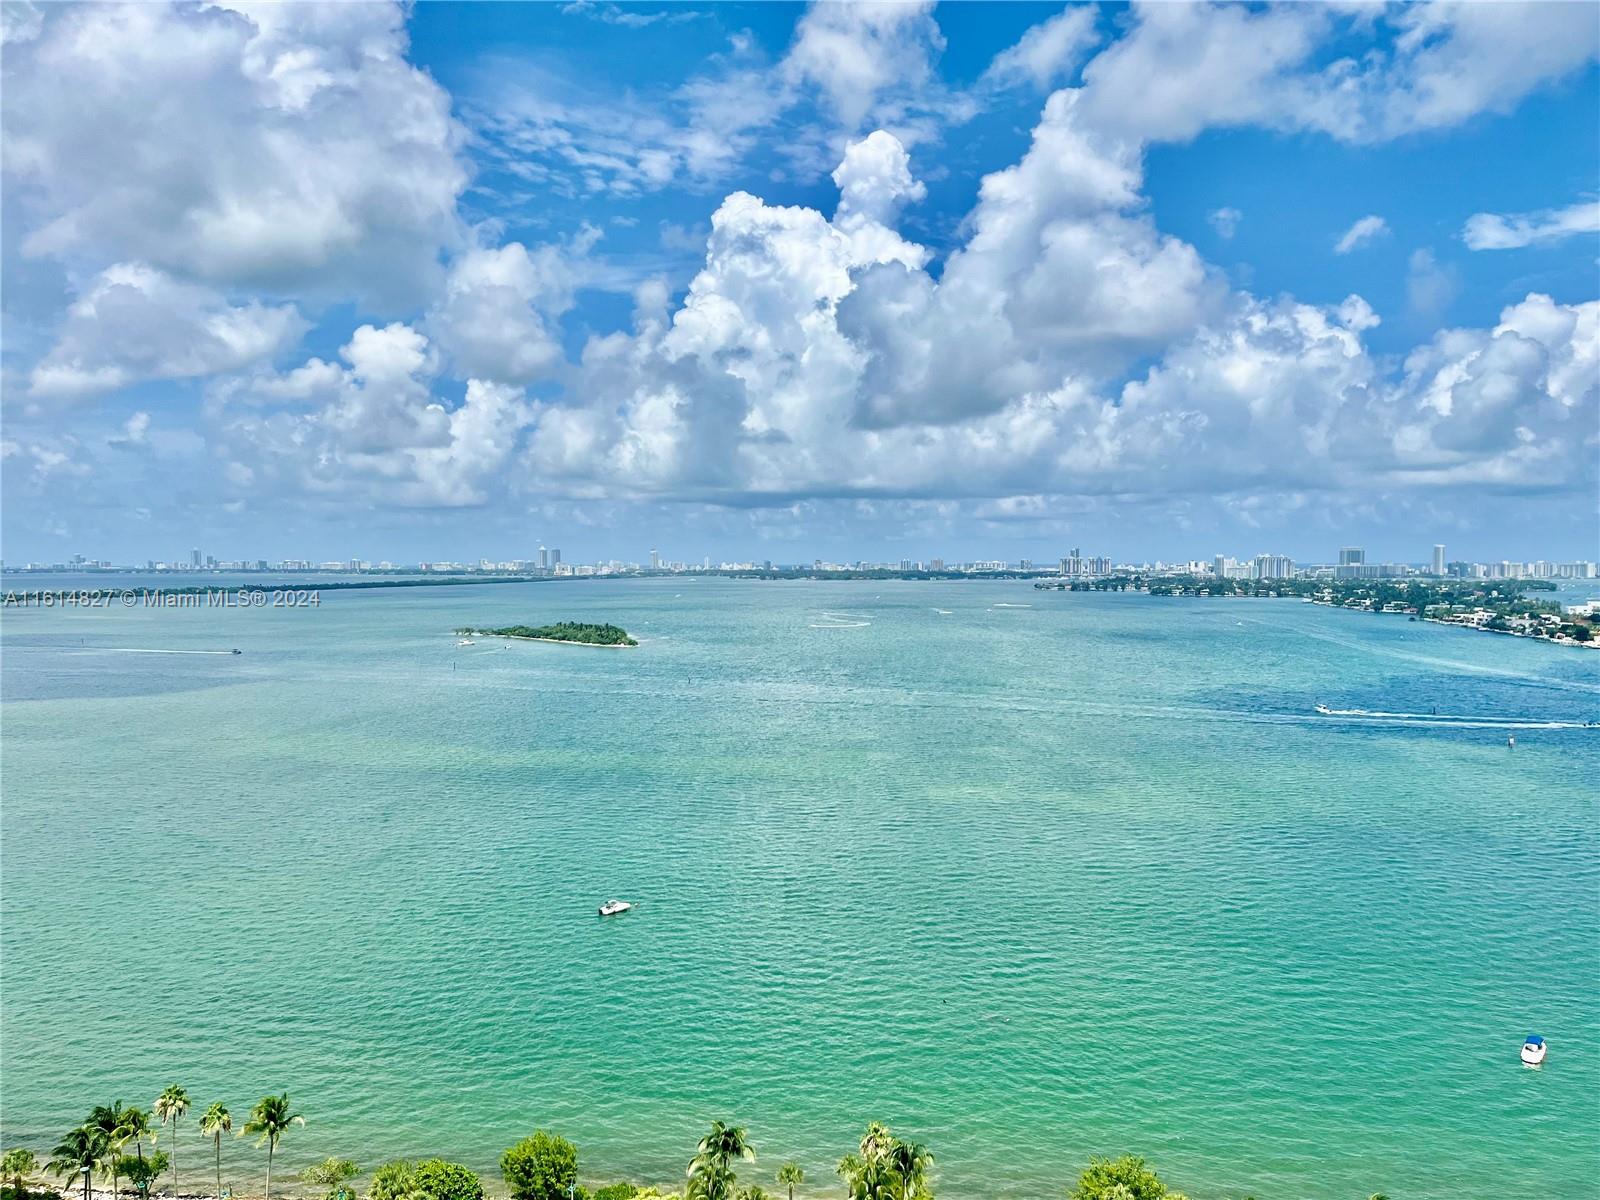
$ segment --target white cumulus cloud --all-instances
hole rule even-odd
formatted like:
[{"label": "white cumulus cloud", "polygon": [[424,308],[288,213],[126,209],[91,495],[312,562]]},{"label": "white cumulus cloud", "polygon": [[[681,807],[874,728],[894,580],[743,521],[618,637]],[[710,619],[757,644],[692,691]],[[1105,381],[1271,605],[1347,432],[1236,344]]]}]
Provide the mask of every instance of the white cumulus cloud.
[{"label": "white cumulus cloud", "polygon": [[218,286],[367,298],[391,304],[414,300],[437,277],[439,253],[458,238],[457,198],[467,182],[446,92],[405,60],[404,10],[392,4],[255,4],[191,6],[155,4],[48,6],[38,36],[6,49],[7,100],[3,117],[6,191],[21,219],[7,230],[25,253],[98,269],[110,262],[141,261],[172,274]]},{"label": "white cumulus cloud", "polygon": [[1505,215],[1486,213],[1475,214],[1466,221],[1462,236],[1468,247],[1474,250],[1504,250],[1548,243],[1579,235],[1600,233],[1600,201],[1590,200],[1575,203],[1564,208],[1543,210],[1534,213]]},{"label": "white cumulus cloud", "polygon": [[146,264],[125,263],[106,268],[70,307],[52,348],[31,370],[30,392],[40,397],[74,397],[113,390],[142,380],[191,378],[232,371],[277,354],[295,343],[307,327],[293,305],[268,305],[253,301],[233,305],[211,288],[181,282]]}]

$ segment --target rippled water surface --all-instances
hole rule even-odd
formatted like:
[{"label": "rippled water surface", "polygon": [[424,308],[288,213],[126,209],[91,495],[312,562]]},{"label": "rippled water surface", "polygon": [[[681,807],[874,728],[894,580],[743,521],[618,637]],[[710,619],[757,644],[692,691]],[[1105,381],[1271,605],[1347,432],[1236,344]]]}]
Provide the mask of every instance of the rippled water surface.
[{"label": "rippled water surface", "polygon": [[[1600,655],[1287,602],[1038,593],[1020,583],[761,583],[685,579],[327,593],[316,611],[11,611],[4,618],[0,1121],[5,1139],[44,1148],[94,1102],[147,1101],[172,1079],[241,1113],[263,1092],[288,1088],[309,1123],[284,1141],[288,1161],[442,1152],[483,1168],[537,1123],[579,1142],[586,1178],[675,1181],[706,1121],[724,1115],[748,1126],[764,1174],[792,1156],[822,1185],[867,1118],[882,1118],[936,1150],[941,1195],[1056,1197],[1089,1154],[1139,1151],[1195,1197],[1595,1196],[1600,1175],[1600,730]],[[633,651],[489,642],[456,649],[455,625],[566,619],[617,621],[644,641]],[[225,1173],[243,1187],[259,1165],[240,1142],[226,1148]],[[1531,1030],[1552,1046],[1543,1069],[1522,1069],[1516,1047]],[[610,895],[638,901],[635,912],[602,922],[593,909]],[[191,1127],[179,1151],[198,1167],[206,1152]],[[1395,716],[1318,716],[1314,703]]]}]

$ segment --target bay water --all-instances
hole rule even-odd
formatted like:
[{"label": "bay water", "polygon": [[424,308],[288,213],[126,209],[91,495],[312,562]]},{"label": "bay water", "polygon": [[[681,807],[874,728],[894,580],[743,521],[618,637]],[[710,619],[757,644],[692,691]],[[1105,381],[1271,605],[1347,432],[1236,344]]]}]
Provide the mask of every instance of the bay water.
[{"label": "bay water", "polygon": [[[256,1097],[286,1089],[307,1120],[281,1147],[288,1168],[334,1153],[363,1163],[439,1153],[497,1176],[498,1152],[539,1125],[576,1141],[584,1180],[676,1184],[712,1117],[747,1126],[762,1183],[789,1157],[806,1167],[805,1196],[837,1194],[832,1165],[873,1118],[931,1146],[941,1196],[1060,1197],[1091,1154],[1141,1153],[1195,1198],[1600,1196],[1600,729],[1600,654],[1285,601],[1038,592],[1021,582],[782,582],[657,578],[323,593],[318,608],[8,610],[4,615],[0,838],[0,1140],[45,1151],[95,1103],[147,1103],[170,1081],[243,1117]],[[612,620],[643,642],[629,650],[454,639],[456,626]],[[224,1183],[257,1189],[262,1155],[236,1139],[224,1148]],[[202,1182],[210,1158],[190,1116],[178,1145],[180,1170]],[[1544,1067],[1523,1069],[1516,1050],[1530,1031],[1550,1040]],[[638,904],[615,920],[594,913],[611,896]]]}]

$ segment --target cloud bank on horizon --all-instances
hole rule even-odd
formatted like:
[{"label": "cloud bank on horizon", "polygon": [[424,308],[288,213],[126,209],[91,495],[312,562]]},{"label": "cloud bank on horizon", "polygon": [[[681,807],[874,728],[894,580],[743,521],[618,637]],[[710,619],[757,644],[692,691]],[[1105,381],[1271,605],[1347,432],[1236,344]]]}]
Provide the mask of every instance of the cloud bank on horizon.
[{"label": "cloud bank on horizon", "polygon": [[[1591,4],[1244,7],[1200,4],[1034,10],[998,44],[955,7],[862,4],[744,10],[578,4],[540,10],[508,40],[508,6],[469,6],[445,31],[395,5],[8,5],[4,17],[4,500],[11,560],[91,549],[142,558],[206,534],[271,556],[305,543],[321,557],[381,529],[394,558],[566,528],[607,554],[663,529],[729,554],[789,543],[1058,545],[1062,538],[1142,540],[1157,554],[1195,537],[1248,538],[1302,554],[1342,538],[1535,539],[1538,553],[1593,557],[1600,426],[1600,204],[1595,200],[1599,27]],[[584,54],[602,55],[615,73],[578,70]]]}]

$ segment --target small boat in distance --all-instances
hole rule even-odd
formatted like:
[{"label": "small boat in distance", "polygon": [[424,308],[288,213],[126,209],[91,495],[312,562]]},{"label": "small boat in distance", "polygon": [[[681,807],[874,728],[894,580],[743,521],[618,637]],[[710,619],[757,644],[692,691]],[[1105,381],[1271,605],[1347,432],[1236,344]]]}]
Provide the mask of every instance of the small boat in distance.
[{"label": "small boat in distance", "polygon": [[455,643],[457,647],[474,645],[476,644],[474,640],[469,638],[461,638]]},{"label": "small boat in distance", "polygon": [[1332,711],[1327,705],[1321,703],[1315,704],[1315,711],[1320,714],[1327,715],[1331,715]]},{"label": "small boat in distance", "polygon": [[1546,1055],[1547,1047],[1543,1038],[1537,1035],[1529,1035],[1522,1046],[1520,1054],[1521,1060],[1525,1065],[1536,1066],[1542,1063]]},{"label": "small boat in distance", "polygon": [[598,914],[603,917],[615,915],[628,911],[634,906],[631,902],[613,899],[605,902],[599,906]]},{"label": "small boat in distance", "polygon": [[238,648],[231,648],[231,655],[241,655],[242,651]]}]

